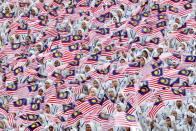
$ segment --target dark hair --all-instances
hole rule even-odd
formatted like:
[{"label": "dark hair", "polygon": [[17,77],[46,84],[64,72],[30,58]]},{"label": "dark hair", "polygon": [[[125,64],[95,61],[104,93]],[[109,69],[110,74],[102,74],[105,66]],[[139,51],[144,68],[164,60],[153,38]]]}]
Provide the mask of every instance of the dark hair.
[{"label": "dark hair", "polygon": [[166,117],[166,119],[170,119],[171,121],[170,117]]},{"label": "dark hair", "polygon": [[121,4],[120,7],[124,12],[124,5]]}]

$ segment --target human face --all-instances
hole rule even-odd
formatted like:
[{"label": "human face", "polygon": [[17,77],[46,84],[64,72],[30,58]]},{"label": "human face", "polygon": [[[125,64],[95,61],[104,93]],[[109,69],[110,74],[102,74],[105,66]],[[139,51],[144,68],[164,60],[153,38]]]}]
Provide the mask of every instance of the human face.
[{"label": "human face", "polygon": [[141,66],[143,67],[145,65],[145,61],[144,58],[140,58]]},{"label": "human face", "polygon": [[181,19],[177,18],[175,20],[176,23],[180,24],[180,20]]},{"label": "human face", "polygon": [[85,22],[82,22],[82,29],[84,29],[85,31],[86,27],[87,27]]},{"label": "human face", "polygon": [[117,15],[120,19],[122,16],[122,15],[121,11],[117,11]]},{"label": "human face", "polygon": [[193,114],[195,112],[194,108],[191,104],[189,107],[189,109]]},{"label": "human face", "polygon": [[178,27],[178,25],[176,24],[173,26],[173,30],[176,31]]},{"label": "human face", "polygon": [[93,90],[90,91],[91,96],[96,96],[96,92]]},{"label": "human face", "polygon": [[20,36],[17,34],[15,36],[18,40]]},{"label": "human face", "polygon": [[99,85],[97,81],[95,80],[93,83],[93,84],[95,88],[99,88]]},{"label": "human face", "polygon": [[67,24],[66,29],[69,33],[71,31],[71,27],[68,25]]},{"label": "human face", "polygon": [[168,127],[171,127],[171,119],[169,118],[167,118],[166,121]]},{"label": "human face", "polygon": [[119,95],[119,99],[120,101],[124,99],[124,98],[121,92]]},{"label": "human face", "polygon": [[53,126],[49,126],[49,131],[54,131],[54,130]]},{"label": "human face", "polygon": [[85,66],[85,72],[89,72],[90,71],[90,67],[88,66],[89,65]]},{"label": "human face", "polygon": [[125,59],[127,56],[128,55],[124,52],[122,52],[122,55]]},{"label": "human face", "polygon": [[60,66],[60,62],[59,61],[55,61],[54,66],[56,67]]},{"label": "human face", "polygon": [[43,91],[44,90],[40,89],[39,88],[38,95],[42,96],[43,95]]},{"label": "human face", "polygon": [[6,14],[9,13],[9,8],[7,7],[6,6],[5,11]]},{"label": "human face", "polygon": [[41,45],[38,45],[36,46],[38,51],[41,51]]},{"label": "human face", "polygon": [[95,55],[96,54],[100,51],[96,48],[95,50],[94,50]]},{"label": "human face", "polygon": [[176,101],[176,105],[179,109],[182,105],[182,101],[181,100],[178,100]]},{"label": "human face", "polygon": [[31,41],[31,39],[28,35],[25,39],[27,41]]},{"label": "human face", "polygon": [[97,46],[101,49],[102,49],[102,46],[100,42]]},{"label": "human face", "polygon": [[159,54],[163,52],[163,49],[162,48],[158,48],[157,51]]},{"label": "human face", "polygon": [[80,30],[78,30],[78,35],[82,36],[80,35],[82,35],[82,31]]},{"label": "human face", "polygon": [[117,18],[115,16],[113,19],[114,24],[115,23],[117,23]]},{"label": "human face", "polygon": [[189,34],[194,34],[194,30],[191,28],[189,32]]},{"label": "human face", "polygon": [[43,123],[43,120],[40,116],[38,119],[40,122],[41,123]]},{"label": "human face", "polygon": [[122,109],[120,105],[118,103],[117,107],[117,111],[120,112],[122,111]]},{"label": "human face", "polygon": [[86,131],[92,131],[91,128],[91,127],[88,123],[86,126]]},{"label": "human face", "polygon": [[120,62],[121,64],[125,63],[125,60],[123,59],[122,58]]},{"label": "human face", "polygon": [[14,43],[14,39],[12,38],[10,38],[10,43]]},{"label": "human face", "polygon": [[109,90],[108,94],[109,92],[109,96],[110,98],[114,97],[114,91],[113,90]]},{"label": "human face", "polygon": [[36,14],[35,10],[31,10],[31,15],[35,16]]},{"label": "human face", "polygon": [[112,57],[111,56],[107,56],[106,59],[108,60],[112,60]]},{"label": "human face", "polygon": [[150,124],[151,129],[155,128],[154,127],[154,121],[151,121]]},{"label": "human face", "polygon": [[185,45],[183,44],[181,44],[181,49],[184,50],[185,50]]},{"label": "human face", "polygon": [[145,51],[142,52],[143,57],[147,58],[148,56],[147,52]]},{"label": "human face", "polygon": [[174,110],[172,115],[176,118],[174,119],[177,119],[177,112],[175,111]]},{"label": "human face", "polygon": [[118,86],[118,84],[117,80],[113,80],[112,83],[113,86],[116,87]]},{"label": "human face", "polygon": [[50,108],[47,104],[45,107],[45,111],[46,113],[50,113]]},{"label": "human face", "polygon": [[190,124],[191,126],[192,122],[192,117],[187,116],[187,120],[188,124]]},{"label": "human face", "polygon": [[45,83],[45,87],[47,90],[50,86],[50,83],[46,81]]}]

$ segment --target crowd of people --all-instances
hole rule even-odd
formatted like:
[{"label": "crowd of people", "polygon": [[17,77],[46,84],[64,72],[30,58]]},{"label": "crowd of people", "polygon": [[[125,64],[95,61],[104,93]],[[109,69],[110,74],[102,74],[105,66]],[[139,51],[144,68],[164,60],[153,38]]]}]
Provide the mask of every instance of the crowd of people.
[{"label": "crowd of people", "polygon": [[0,131],[7,131],[99,131],[103,130],[110,131],[196,131],[196,51],[196,5],[194,0],[0,0],[0,111]]}]

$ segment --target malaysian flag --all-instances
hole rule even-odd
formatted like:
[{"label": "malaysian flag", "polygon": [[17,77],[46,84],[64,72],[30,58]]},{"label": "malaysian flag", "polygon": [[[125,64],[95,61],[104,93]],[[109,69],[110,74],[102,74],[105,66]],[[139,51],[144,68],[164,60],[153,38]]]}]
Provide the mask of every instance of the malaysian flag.
[{"label": "malaysian flag", "polygon": [[134,104],[134,106],[138,106],[148,99],[152,96],[152,91],[151,93],[149,86],[148,88],[149,85],[147,81],[143,81],[145,82],[142,82],[140,87],[137,93],[136,94]]},{"label": "malaysian flag", "polygon": [[23,24],[19,26],[18,27],[16,30],[14,30],[15,33],[20,34],[28,34],[28,24]]},{"label": "malaysian flag", "polygon": [[114,54],[115,50],[115,44],[112,44],[107,46],[103,49],[105,50],[101,52],[101,56],[110,56]]},{"label": "malaysian flag", "polygon": [[189,3],[189,2],[185,4],[181,7],[179,12],[180,16],[182,16],[186,15],[190,13],[192,13],[193,10],[192,3]]},{"label": "malaysian flag", "polygon": [[4,116],[6,119],[8,115],[8,108],[5,104],[1,103],[0,104],[0,114]]},{"label": "malaysian flag", "polygon": [[24,131],[37,131],[44,130],[44,128],[41,124],[40,122],[36,122],[32,124],[27,127]]},{"label": "malaysian flag", "polygon": [[135,93],[136,90],[134,86],[134,80],[130,80],[127,86],[124,88],[123,93],[129,93],[130,92]]},{"label": "malaysian flag", "polygon": [[126,113],[131,114],[133,114],[136,110],[128,101],[125,109],[126,111]]},{"label": "malaysian flag", "polygon": [[126,72],[129,74],[131,74],[133,72],[138,72],[142,69],[140,68],[141,66],[141,62],[133,62],[135,63],[128,64],[128,66],[125,71]]},{"label": "malaysian flag", "polygon": [[121,79],[125,77],[125,74],[117,71],[118,70],[114,70],[108,74],[108,79],[107,77],[108,80]]},{"label": "malaysian flag", "polygon": [[65,127],[70,126],[74,124],[79,121],[79,120],[83,118],[83,116],[82,112],[81,112],[77,110],[76,111],[75,110],[67,120],[67,122]]},{"label": "malaysian flag", "polygon": [[74,113],[75,104],[71,103],[63,105],[63,110],[58,113],[58,115],[62,116],[66,115],[70,115]]},{"label": "malaysian flag", "polygon": [[73,97],[72,96],[68,97],[68,93],[69,94],[67,91],[65,92],[56,93],[58,94],[56,95],[51,96],[47,99],[47,103],[53,103],[56,104],[54,103],[58,104],[71,103],[73,101]]},{"label": "malaysian flag", "polygon": [[10,113],[8,116],[8,121],[9,125],[13,128],[15,124],[14,122],[15,120],[14,121],[15,115],[14,113]]},{"label": "malaysian flag", "polygon": [[114,125],[117,126],[123,126],[127,127],[138,126],[138,122],[137,124],[135,116],[124,112],[118,112],[114,117]]},{"label": "malaysian flag", "polygon": [[91,98],[93,99],[89,99],[86,101],[77,106],[78,110],[80,110],[82,113],[83,114],[85,115],[93,111],[98,110],[100,106],[97,99],[95,98]]},{"label": "malaysian flag", "polygon": [[181,99],[180,96],[181,95],[175,94],[174,93],[171,89],[167,88],[163,88],[163,89],[159,91],[162,99],[164,101],[168,101],[172,100]]},{"label": "malaysian flag", "polygon": [[165,105],[162,100],[161,96],[159,96],[156,100],[153,106],[150,110],[147,115],[147,117],[151,117],[149,118],[154,119],[156,115],[159,111],[159,110],[165,106]]}]

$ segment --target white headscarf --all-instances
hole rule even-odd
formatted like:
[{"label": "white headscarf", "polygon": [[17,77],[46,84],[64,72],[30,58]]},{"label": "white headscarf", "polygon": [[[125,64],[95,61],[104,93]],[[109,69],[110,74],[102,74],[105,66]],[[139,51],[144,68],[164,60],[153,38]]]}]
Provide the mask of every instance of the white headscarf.
[{"label": "white headscarf", "polygon": [[94,91],[96,95],[95,96],[99,95],[98,94],[98,90],[97,89],[93,87],[93,88],[90,89],[90,91]]}]

